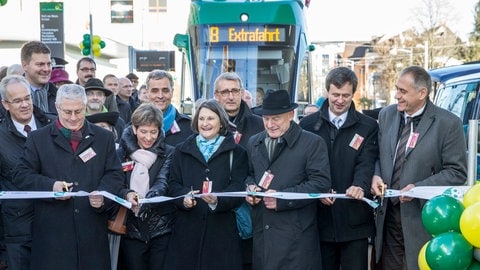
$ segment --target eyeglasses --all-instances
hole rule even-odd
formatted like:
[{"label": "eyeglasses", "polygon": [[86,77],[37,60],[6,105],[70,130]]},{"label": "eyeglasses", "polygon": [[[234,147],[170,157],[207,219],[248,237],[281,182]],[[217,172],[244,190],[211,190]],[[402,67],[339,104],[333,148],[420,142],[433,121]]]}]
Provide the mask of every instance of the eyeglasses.
[{"label": "eyeglasses", "polygon": [[96,71],[96,68],[90,68],[85,67],[78,69],[83,72],[87,72],[88,71],[92,72],[92,73]]},{"label": "eyeglasses", "polygon": [[101,91],[95,91],[91,90],[93,91],[87,91],[86,94],[87,96],[92,97],[104,97],[105,95],[105,93]]},{"label": "eyeglasses", "polygon": [[13,105],[18,106],[19,106],[24,102],[28,104],[30,104],[32,102],[31,95],[28,95],[22,98],[17,98],[10,101],[6,100],[3,100],[6,102]]},{"label": "eyeglasses", "polygon": [[241,89],[237,88],[233,88],[231,89],[227,89],[215,91],[218,93],[223,97],[227,97],[231,94],[233,94],[234,97],[238,97],[240,93]]}]

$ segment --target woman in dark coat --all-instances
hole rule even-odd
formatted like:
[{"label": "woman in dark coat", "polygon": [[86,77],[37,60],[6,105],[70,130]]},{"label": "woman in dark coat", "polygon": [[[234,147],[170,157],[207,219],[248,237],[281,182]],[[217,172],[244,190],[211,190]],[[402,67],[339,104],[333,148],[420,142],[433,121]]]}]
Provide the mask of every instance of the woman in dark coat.
[{"label": "woman in dark coat", "polygon": [[[236,224],[234,209],[242,203],[243,198],[216,197],[209,192],[225,192],[245,190],[244,181],[248,172],[248,164],[246,152],[243,147],[236,145],[233,136],[229,131],[228,116],[216,100],[209,100],[201,104],[192,122],[192,128],[196,134],[189,137],[184,143],[177,145],[171,167],[169,184],[170,196],[176,196],[187,195],[175,201],[178,209],[167,259],[166,269],[226,269],[233,270],[242,268],[240,248],[240,240]],[[192,199],[192,193],[202,193],[199,198]]]},{"label": "woman in dark coat", "polygon": [[[173,151],[173,147],[165,144],[165,138],[162,129],[163,114],[154,104],[146,103],[139,106],[132,115],[131,126],[127,127],[123,133],[117,153],[123,163],[133,161],[135,166],[125,166],[126,170],[126,185],[141,197],[152,197],[166,195],[169,169]],[[174,206],[169,202],[156,205],[143,204],[140,209],[134,208],[128,212],[126,224],[126,233],[122,238],[122,244],[127,269],[133,270],[154,269],[162,269],[171,232],[174,213]]]}]

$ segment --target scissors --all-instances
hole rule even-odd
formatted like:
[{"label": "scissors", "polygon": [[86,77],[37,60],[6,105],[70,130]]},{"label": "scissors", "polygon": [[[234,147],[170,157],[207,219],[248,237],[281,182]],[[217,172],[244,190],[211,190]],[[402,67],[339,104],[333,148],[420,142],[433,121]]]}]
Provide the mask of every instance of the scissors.
[{"label": "scissors", "polygon": [[194,191],[193,190],[193,186],[191,186],[191,190],[189,194],[191,199],[194,200],[195,200]]},{"label": "scissors", "polygon": [[65,181],[63,181],[63,189],[62,187],[63,192],[68,192],[72,191],[73,187],[69,188],[68,185],[69,184]]},{"label": "scissors", "polygon": [[385,194],[385,185],[383,182],[381,185],[381,189],[380,202],[380,206],[384,206],[383,205]]}]

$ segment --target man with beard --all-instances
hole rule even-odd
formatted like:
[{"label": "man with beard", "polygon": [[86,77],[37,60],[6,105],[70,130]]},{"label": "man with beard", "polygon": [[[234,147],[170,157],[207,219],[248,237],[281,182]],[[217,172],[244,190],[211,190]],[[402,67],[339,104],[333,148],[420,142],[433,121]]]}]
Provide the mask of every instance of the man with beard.
[{"label": "man with beard", "polygon": [[[84,57],[79,59],[77,63],[76,70],[78,78],[75,83],[85,87],[86,82],[91,78],[95,78],[96,74],[96,63],[93,58],[88,57]],[[105,100],[104,104],[108,111],[118,111],[118,107],[113,95],[109,95]]]},{"label": "man with beard", "polygon": [[25,73],[25,77],[30,85],[33,103],[35,105],[43,111],[57,114],[57,111],[55,107],[55,100],[57,89],[54,84],[49,83],[50,75],[52,70],[51,63],[51,52],[49,48],[45,43],[38,41],[30,41],[23,44],[21,50],[21,63]]},{"label": "man with beard", "polygon": [[[87,98],[86,115],[91,115],[100,113],[109,112],[108,111],[104,104],[107,96],[112,95],[112,91],[104,87],[102,81],[96,78],[92,78],[87,81],[85,86],[85,90]],[[124,126],[125,128],[125,123],[123,119],[119,118],[116,123],[115,128],[117,135],[117,142],[118,142],[123,132]]]}]

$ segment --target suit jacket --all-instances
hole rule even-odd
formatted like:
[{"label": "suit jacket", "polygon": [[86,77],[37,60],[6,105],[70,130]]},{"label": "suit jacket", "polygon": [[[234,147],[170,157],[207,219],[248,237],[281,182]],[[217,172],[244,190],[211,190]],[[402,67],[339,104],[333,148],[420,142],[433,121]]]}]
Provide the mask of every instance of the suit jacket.
[{"label": "suit jacket", "polygon": [[[466,159],[466,145],[461,120],[453,114],[435,105],[428,100],[422,117],[414,131],[419,134],[415,147],[407,150],[400,178],[400,190],[409,184],[417,186],[437,186],[460,185],[464,184],[467,176]],[[379,115],[379,139],[380,155],[377,164],[375,174],[382,177],[384,182],[390,187],[393,170],[393,161],[395,154],[400,123],[403,116],[397,109],[397,105],[390,105],[382,110]],[[411,201],[400,204],[406,259],[408,269],[418,269],[418,254],[421,248],[431,237],[424,228],[421,218],[422,207],[426,200],[415,199]],[[383,238],[383,228],[387,207],[387,203],[377,209],[377,235],[375,243],[377,262],[380,258]]]},{"label": "suit jacket", "polygon": [[[90,192],[96,190],[105,191],[118,195],[123,185],[123,174],[120,161],[115,151],[115,145],[112,133],[85,120],[85,125],[82,131],[83,137],[75,153],[68,141],[54,123],[32,132],[27,139],[24,152],[13,174],[13,182],[20,190],[41,191],[51,191],[55,181],[62,180],[74,183],[72,192],[83,191]],[[107,215],[105,210],[111,205],[111,201],[105,198],[105,205],[97,209],[90,206],[88,197],[74,197],[66,200],[45,199],[35,201],[33,227],[32,259],[31,263],[32,269],[110,269],[109,246],[107,236]],[[97,154],[90,159],[84,161],[78,156],[88,149],[92,150]]]},{"label": "suit jacket", "polygon": [[[299,125],[306,130],[321,136],[327,144],[330,162],[330,167],[332,183],[332,189],[339,193],[345,193],[347,188],[353,185],[363,188],[366,197],[370,196],[370,189],[376,161],[378,157],[378,125],[375,120],[357,111],[352,102],[345,122],[339,130],[329,121],[329,102],[324,102],[320,111],[302,118]],[[372,208],[365,202],[358,200],[336,200],[333,205],[327,206],[319,202],[318,220],[321,241],[340,242],[362,239],[373,236],[374,232],[374,221]],[[364,140],[357,146],[353,146],[352,141],[359,136]]]}]

